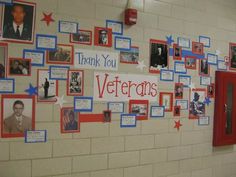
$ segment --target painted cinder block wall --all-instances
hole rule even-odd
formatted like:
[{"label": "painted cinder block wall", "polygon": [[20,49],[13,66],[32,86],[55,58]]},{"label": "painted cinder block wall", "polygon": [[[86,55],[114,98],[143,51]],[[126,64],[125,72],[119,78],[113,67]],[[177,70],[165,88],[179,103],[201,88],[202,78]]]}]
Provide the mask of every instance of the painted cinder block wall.
[{"label": "painted cinder block wall", "polygon": [[[183,125],[179,131],[173,128],[174,124],[173,113],[167,113],[164,119],[150,119],[146,121],[139,121],[136,128],[120,129],[119,115],[112,115],[112,123],[81,123],[81,133],[65,134],[60,134],[60,109],[58,105],[37,103],[36,108],[36,129],[46,129],[48,133],[48,139],[47,143],[25,144],[22,138],[0,139],[0,177],[236,177],[236,146],[229,146],[217,148],[212,147],[214,100],[207,109],[207,113],[210,117],[210,125],[200,127],[196,120],[189,120],[187,111],[181,113],[181,121]],[[217,49],[221,51],[221,56],[228,56],[228,42],[236,42],[236,0],[133,0],[138,11],[138,23],[134,26],[124,28],[124,36],[132,37],[132,44],[140,47],[140,58],[148,65],[149,47],[149,39],[156,39],[165,40],[166,35],[173,35],[175,41],[178,36],[185,36],[193,40],[198,40],[198,35],[205,35],[211,37],[211,48],[205,52],[213,52]],[[95,26],[105,26],[105,19],[122,20],[127,0],[34,0],[37,4],[37,10],[36,33],[57,35],[59,43],[69,43],[69,36],[58,32],[58,20],[78,21],[81,29],[93,30]],[[9,44],[9,57],[22,57],[22,50],[26,48],[34,48],[34,45],[14,44]],[[93,95],[93,70],[85,70],[85,95]],[[141,74],[136,65],[119,64],[119,73],[134,73]],[[40,22],[43,12],[53,12],[56,22],[47,27],[45,23]],[[16,92],[24,94],[24,89],[28,86],[29,79],[18,77],[16,81]],[[159,91],[168,91],[173,92],[174,82],[158,82]],[[113,48],[78,45],[73,45],[78,48],[113,51]],[[200,87],[198,71],[187,71],[192,77],[196,87]],[[106,103],[95,102],[94,113],[99,113],[106,109]],[[59,95],[66,94],[66,81],[59,81]],[[36,85],[36,69],[34,66],[31,78],[32,83]],[[215,67],[211,67],[212,82],[214,82]],[[66,97],[67,105],[72,105],[72,97]],[[186,87],[183,98],[188,99],[189,95]],[[147,67],[142,74],[149,74]],[[173,68],[173,62],[170,62],[170,68]],[[127,112],[128,106],[126,102],[125,107]]]}]

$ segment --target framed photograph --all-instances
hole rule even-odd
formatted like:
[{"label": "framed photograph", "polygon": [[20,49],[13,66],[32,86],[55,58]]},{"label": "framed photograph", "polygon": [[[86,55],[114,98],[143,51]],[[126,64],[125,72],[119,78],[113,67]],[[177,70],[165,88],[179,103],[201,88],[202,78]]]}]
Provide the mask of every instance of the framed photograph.
[{"label": "framed photograph", "polygon": [[36,34],[36,49],[41,50],[56,51],[57,49],[57,36],[51,35],[40,34]]},{"label": "framed photograph", "polygon": [[45,56],[45,52],[41,50],[34,50],[24,49],[23,52],[23,58],[26,59],[31,59],[31,66],[43,67],[44,66]]},{"label": "framed photograph", "polygon": [[202,76],[209,76],[210,74],[210,67],[207,61],[207,59],[201,59],[199,62],[199,75]]},{"label": "framed photograph", "polygon": [[208,64],[215,65],[217,65],[218,59],[218,55],[213,54],[209,53],[207,53],[207,60]]},{"label": "framed photograph", "polygon": [[37,85],[38,91],[37,101],[40,102],[55,102],[57,101],[58,91],[58,81],[54,79],[50,79],[50,75],[49,70],[45,69],[38,69]]},{"label": "framed photograph", "polygon": [[180,116],[181,107],[177,105],[175,107],[174,105],[174,110],[173,115],[176,116]]},{"label": "framed photograph", "polygon": [[70,42],[73,43],[79,44],[90,45],[92,44],[92,31],[88,30],[77,30],[79,31],[75,34],[71,34],[70,37]]},{"label": "framed photograph", "polygon": [[200,116],[198,120],[198,125],[200,126],[209,125],[210,117],[208,116]]},{"label": "framed photograph", "polygon": [[172,112],[173,108],[173,93],[165,92],[160,92],[159,99],[159,105],[164,106],[165,108],[165,112]]},{"label": "framed photograph", "polygon": [[68,71],[67,82],[67,95],[70,96],[83,96],[84,92],[84,71],[82,70],[70,70]]},{"label": "framed photograph", "polygon": [[14,0],[12,5],[7,5],[3,6],[2,17],[2,22],[1,26],[2,36],[3,40],[10,42],[22,43],[26,43],[33,44],[34,40],[35,23],[36,9],[36,3],[27,2],[18,0]]},{"label": "framed photograph", "polygon": [[14,58],[9,58],[8,63],[8,76],[31,76],[31,59]]},{"label": "framed photograph", "polygon": [[135,118],[138,120],[147,120],[148,118],[148,107],[149,103],[148,100],[129,100],[129,113],[132,114],[136,114],[137,117]]},{"label": "framed photograph", "polygon": [[60,119],[60,123],[61,133],[73,133],[80,132],[80,114],[79,112],[75,112],[73,107],[63,107],[62,109],[61,107]]},{"label": "framed photograph", "polygon": [[202,85],[207,86],[211,84],[211,77],[207,77],[204,76],[200,77],[200,85]]},{"label": "framed photograph", "polygon": [[131,49],[129,51],[125,50],[121,50],[120,53],[120,63],[134,64],[138,64],[139,58],[139,47],[135,46],[131,46]]},{"label": "framed photograph", "polygon": [[212,83],[211,84],[207,86],[207,96],[210,98],[214,98],[215,92],[215,85],[216,84]]},{"label": "framed photograph", "polygon": [[202,55],[204,54],[204,47],[203,43],[198,42],[194,42],[193,40],[192,45],[192,52],[193,54]]},{"label": "framed photograph", "polygon": [[228,67],[227,66],[226,62],[224,61],[218,60],[217,65],[217,69],[220,70],[226,71]]},{"label": "framed photograph", "polygon": [[112,29],[112,34],[117,35],[123,35],[123,22],[119,21],[110,20],[106,20],[106,28]]},{"label": "framed photograph", "polygon": [[110,110],[107,110],[103,111],[103,122],[111,122],[111,111]]},{"label": "framed photograph", "polygon": [[9,94],[11,95],[2,95],[1,104],[1,135],[3,138],[16,137],[24,137],[24,135],[25,131],[30,130],[34,130],[35,128],[35,97],[33,96],[17,94],[15,95]]},{"label": "framed photograph", "polygon": [[204,36],[199,36],[199,42],[203,44],[204,46],[205,47],[210,48],[211,44],[211,42],[210,37]]},{"label": "framed photograph", "polygon": [[150,117],[155,118],[160,118],[165,116],[165,110],[164,106],[151,106],[150,111]]},{"label": "framed photograph", "polygon": [[77,112],[92,112],[93,110],[93,97],[74,97],[74,111]]},{"label": "framed photograph", "polygon": [[131,48],[131,38],[125,37],[115,36],[115,49],[117,50],[121,50],[125,51],[123,50],[129,51]]},{"label": "framed photograph", "polygon": [[13,0],[0,0],[0,4],[12,5],[13,4]]},{"label": "framed photograph", "polygon": [[178,44],[174,44],[173,47],[173,59],[176,60],[182,60],[182,47],[178,46]]},{"label": "framed photograph", "polygon": [[151,39],[150,42],[150,54],[149,71],[151,73],[160,73],[160,70],[163,69],[168,69],[169,67],[169,52],[168,54],[169,49],[166,41],[157,40]]},{"label": "framed photograph", "polygon": [[191,76],[185,75],[179,75],[178,83],[179,81],[179,83],[183,83],[184,87],[188,87],[191,83]]},{"label": "framed photograph", "polygon": [[45,143],[47,140],[47,130],[27,130],[25,133],[25,143]]},{"label": "framed photograph", "polygon": [[0,41],[0,79],[2,78],[6,78],[7,76],[7,69],[8,53],[8,44],[6,43],[1,43]]},{"label": "framed photograph", "polygon": [[46,63],[51,64],[60,64],[69,65],[73,65],[74,61],[73,60],[74,53],[74,49],[73,45],[59,44],[57,44],[57,49],[54,51],[47,51],[47,56]]},{"label": "framed photograph", "polygon": [[68,72],[70,68],[69,66],[49,66],[49,79],[54,80],[67,80]]},{"label": "framed photograph", "polygon": [[197,61],[196,57],[190,56],[186,56],[185,59],[185,68],[190,69],[194,69],[195,70],[197,65]]},{"label": "framed photograph", "polygon": [[188,100],[176,100],[176,104],[174,105],[179,106],[180,106],[180,109],[183,110],[188,110]]},{"label": "framed photograph", "polygon": [[64,21],[60,20],[58,24],[59,26],[59,31],[60,33],[75,34],[78,32],[79,24],[76,22]]},{"label": "framed photograph", "polygon": [[230,43],[229,46],[229,61],[230,61],[229,65],[229,69],[234,70],[236,69],[236,43]]},{"label": "framed photograph", "polygon": [[107,104],[108,110],[109,110],[113,113],[124,113],[124,102],[108,102]]},{"label": "framed photograph", "polygon": [[175,93],[175,99],[183,99],[183,90],[184,86],[183,83],[175,83],[175,91],[174,89]]},{"label": "framed photograph", "polygon": [[136,114],[121,114],[120,117],[120,127],[123,128],[128,127],[126,128],[131,127],[136,127],[137,120],[136,118]]},{"label": "framed photograph", "polygon": [[107,47],[111,47],[112,45],[112,30],[110,28],[96,27],[95,26],[94,33],[94,45],[99,46]]},{"label": "framed photograph", "polygon": [[173,81],[174,79],[174,71],[173,70],[169,70],[161,69],[160,78],[161,81]]},{"label": "framed photograph", "polygon": [[196,119],[200,117],[200,116],[204,116],[205,112],[205,106],[204,102],[206,97],[206,89],[198,88],[194,89],[193,88],[190,92],[190,99],[189,114],[189,118],[192,119]]},{"label": "framed photograph", "polygon": [[175,61],[174,65],[174,69],[175,73],[182,74],[186,74],[187,72],[187,70],[185,66],[185,62],[179,61]]},{"label": "framed photograph", "polygon": [[190,39],[183,37],[178,37],[177,40],[178,47],[179,46],[183,48],[190,48]]},{"label": "framed photograph", "polygon": [[15,79],[5,78],[0,78],[0,94],[6,94],[15,93]]}]

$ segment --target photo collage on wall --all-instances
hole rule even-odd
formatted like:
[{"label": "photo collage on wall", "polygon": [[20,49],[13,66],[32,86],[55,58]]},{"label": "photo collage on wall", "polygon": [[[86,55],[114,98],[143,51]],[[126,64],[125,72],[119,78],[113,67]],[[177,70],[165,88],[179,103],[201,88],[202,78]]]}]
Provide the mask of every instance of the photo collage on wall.
[{"label": "photo collage on wall", "polygon": [[[51,13],[50,19],[41,19],[35,18],[46,13],[36,10],[38,3],[16,0],[9,4],[1,5],[1,19],[0,66],[1,123],[1,138],[29,136],[33,134],[24,132],[35,131],[35,109],[42,104],[58,104],[60,108],[60,133],[80,133],[80,124],[84,122],[97,122],[108,123],[113,121],[113,115],[120,114],[120,128],[127,128],[136,127],[137,121],[144,121],[150,118],[165,118],[165,115],[171,113],[175,119],[181,120],[181,116],[187,116],[192,120],[208,117],[207,112],[206,99],[214,99],[215,91],[215,85],[211,77],[211,68],[218,70],[236,70],[236,43],[229,43],[229,56],[223,57],[211,51],[211,39],[207,36],[200,36],[192,41],[187,37],[178,37],[166,36],[166,39],[149,39],[148,58],[143,58],[143,49],[128,36],[122,21],[106,20],[103,26],[95,26],[91,29],[85,29],[79,22],[73,21],[53,20],[55,14]],[[52,33],[42,34],[34,28],[36,23],[44,25],[46,30],[52,23],[57,23],[58,36]],[[19,94],[23,91],[15,89],[16,83],[23,78],[30,84],[25,86],[25,94]],[[16,57],[7,50],[13,45],[22,48],[22,55]],[[174,87],[167,92],[158,90],[157,84],[166,84],[173,83]],[[94,114],[94,102],[108,105],[106,109],[100,110],[98,114]],[[125,75],[118,70],[124,66],[132,67],[137,72],[133,73],[131,68]],[[68,42],[61,43],[58,39],[60,35],[68,36]],[[193,73],[200,78],[199,84],[191,77]],[[64,95],[59,95],[59,89],[65,90]],[[73,102],[68,102],[63,97],[72,98]],[[94,75],[88,75],[88,71],[94,71]],[[94,46],[102,48],[95,51]],[[188,91],[190,97],[185,99]],[[198,89],[193,84],[200,85]],[[93,94],[88,91],[93,89]],[[62,105],[67,102],[67,106]]]}]

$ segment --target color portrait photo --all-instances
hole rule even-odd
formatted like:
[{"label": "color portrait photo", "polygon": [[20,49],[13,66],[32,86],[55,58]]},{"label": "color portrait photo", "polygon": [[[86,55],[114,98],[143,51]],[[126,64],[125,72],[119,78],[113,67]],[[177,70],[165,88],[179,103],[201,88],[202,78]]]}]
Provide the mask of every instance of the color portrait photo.
[{"label": "color portrait photo", "polygon": [[8,52],[7,45],[8,47],[7,43],[0,43],[0,79],[3,78],[7,77],[6,76],[6,68],[7,64]]},{"label": "color portrait photo", "polygon": [[35,3],[30,3],[22,1],[14,1],[13,5],[9,5],[5,6],[3,10],[2,21],[2,30],[3,34],[2,35],[3,39],[8,40],[6,41],[25,43],[33,43],[34,35],[35,15],[36,7]]},{"label": "color portrait photo", "polygon": [[25,95],[4,95],[2,99],[2,125],[1,123],[2,130],[2,137],[19,137],[24,135],[25,131],[29,130],[33,130],[35,126],[34,125],[34,118],[35,114],[34,103],[34,97],[29,96]]},{"label": "color portrait photo", "polygon": [[61,109],[61,132],[64,133],[69,133],[78,132],[80,131],[79,114],[78,112],[74,112],[74,111],[73,107],[65,107]]}]

